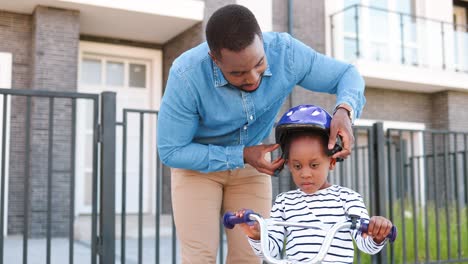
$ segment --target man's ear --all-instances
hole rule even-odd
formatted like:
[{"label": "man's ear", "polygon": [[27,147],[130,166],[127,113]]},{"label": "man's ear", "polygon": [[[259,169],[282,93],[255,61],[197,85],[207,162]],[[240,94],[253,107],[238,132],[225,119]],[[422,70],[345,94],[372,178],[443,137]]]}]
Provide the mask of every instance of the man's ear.
[{"label": "man's ear", "polygon": [[211,58],[215,63],[218,67],[219,65],[219,61],[211,51],[208,52],[208,53]]},{"label": "man's ear", "polygon": [[330,163],[329,170],[333,170],[335,168],[336,164],[336,159],[335,158],[331,158],[330,161]]}]

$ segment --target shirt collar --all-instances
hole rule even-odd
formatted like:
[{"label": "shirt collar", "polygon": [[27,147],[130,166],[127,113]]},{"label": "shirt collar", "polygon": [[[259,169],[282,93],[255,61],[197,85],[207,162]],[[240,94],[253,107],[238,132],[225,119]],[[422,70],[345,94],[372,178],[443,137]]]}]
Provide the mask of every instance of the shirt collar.
[{"label": "shirt collar", "polygon": [[[216,87],[220,87],[224,86],[228,84],[228,82],[224,77],[221,70],[216,64],[213,60],[211,60],[212,62],[214,81],[214,86]],[[272,76],[272,72],[271,72],[269,64],[267,64],[267,67],[264,73],[263,72],[263,76],[268,76],[268,77]]]}]

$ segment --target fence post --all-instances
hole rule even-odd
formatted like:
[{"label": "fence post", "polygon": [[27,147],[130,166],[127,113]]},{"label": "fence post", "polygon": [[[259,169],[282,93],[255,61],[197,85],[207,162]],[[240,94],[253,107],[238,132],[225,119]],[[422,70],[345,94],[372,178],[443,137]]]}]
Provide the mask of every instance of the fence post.
[{"label": "fence post", "polygon": [[115,263],[115,167],[116,163],[115,156],[116,132],[116,93],[112,92],[103,92],[101,95],[101,178],[100,190],[101,194],[100,211],[100,240],[101,246],[99,262],[101,264],[111,264]]},{"label": "fence post", "polygon": [[356,4],[355,7],[355,11],[354,18],[355,22],[356,40],[356,49],[355,56],[356,54],[356,59],[359,59],[360,57],[360,49],[359,28],[359,9],[360,5],[358,4]]},{"label": "fence post", "polygon": [[[373,158],[374,166],[373,165],[374,170],[373,175],[374,179],[373,192],[374,193],[372,197],[374,200],[375,208],[374,215],[378,215],[387,216],[388,212],[388,184],[386,176],[385,166],[386,162],[385,157],[385,147],[386,143],[384,133],[383,123],[380,122],[373,124],[374,146],[374,154]],[[380,253],[373,258],[373,263],[379,263],[383,264],[387,263],[387,247],[384,247]]]}]

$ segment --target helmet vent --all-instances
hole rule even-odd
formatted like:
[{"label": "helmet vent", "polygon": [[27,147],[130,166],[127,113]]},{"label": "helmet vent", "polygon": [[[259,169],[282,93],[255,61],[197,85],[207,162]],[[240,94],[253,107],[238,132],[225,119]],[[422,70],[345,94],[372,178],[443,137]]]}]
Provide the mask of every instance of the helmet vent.
[{"label": "helmet vent", "polygon": [[312,112],[311,115],[313,116],[317,116],[321,114],[322,113],[318,110],[316,110]]}]

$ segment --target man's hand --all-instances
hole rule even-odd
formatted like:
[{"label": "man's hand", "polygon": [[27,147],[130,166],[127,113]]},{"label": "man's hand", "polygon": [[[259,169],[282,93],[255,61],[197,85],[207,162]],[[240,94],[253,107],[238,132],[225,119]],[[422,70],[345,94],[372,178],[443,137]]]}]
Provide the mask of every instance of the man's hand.
[{"label": "man's hand", "polygon": [[364,238],[368,236],[372,237],[375,242],[379,244],[383,242],[390,233],[393,225],[392,222],[384,217],[380,216],[374,216],[370,219],[368,229],[368,233],[363,235]]},{"label": "man's hand", "polygon": [[284,159],[280,157],[275,160],[271,163],[265,160],[265,154],[274,151],[281,145],[277,144],[272,144],[270,145],[260,145],[248,147],[245,147],[243,153],[244,158],[244,162],[249,164],[254,167],[257,171],[271,175],[274,175],[275,170],[279,168],[284,162]]},{"label": "man's hand", "polygon": [[354,140],[353,132],[350,117],[349,119],[348,113],[345,109],[339,108],[333,116],[331,123],[329,140],[328,147],[331,150],[335,146],[337,135],[340,135],[342,139],[342,146],[343,150],[334,154],[332,158],[347,158],[351,153],[352,147]]}]

